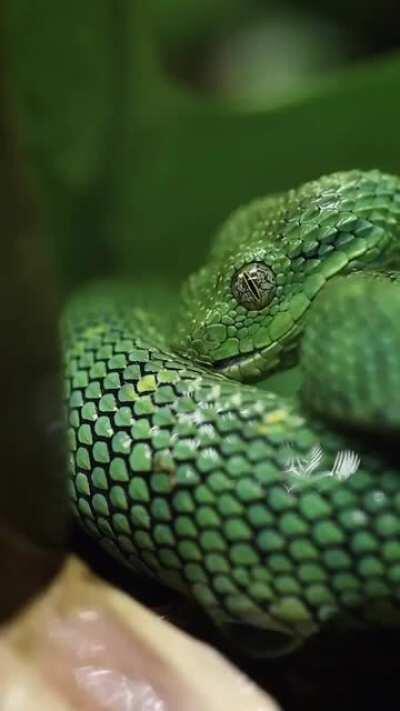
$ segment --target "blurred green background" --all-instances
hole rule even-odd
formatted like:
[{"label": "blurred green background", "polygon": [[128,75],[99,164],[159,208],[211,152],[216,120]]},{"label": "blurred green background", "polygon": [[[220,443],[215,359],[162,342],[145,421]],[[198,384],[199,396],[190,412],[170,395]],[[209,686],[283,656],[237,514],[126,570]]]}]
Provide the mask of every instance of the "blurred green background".
[{"label": "blurred green background", "polygon": [[400,12],[395,2],[344,0],[329,2],[293,1],[229,0],[71,0],[7,0],[5,10],[5,35],[9,84],[13,97],[20,137],[41,209],[43,229],[62,293],[94,275],[122,273],[177,281],[202,262],[215,228],[235,206],[255,196],[288,188],[322,173],[343,169],[378,167],[385,171],[400,172],[400,54],[397,49]]}]

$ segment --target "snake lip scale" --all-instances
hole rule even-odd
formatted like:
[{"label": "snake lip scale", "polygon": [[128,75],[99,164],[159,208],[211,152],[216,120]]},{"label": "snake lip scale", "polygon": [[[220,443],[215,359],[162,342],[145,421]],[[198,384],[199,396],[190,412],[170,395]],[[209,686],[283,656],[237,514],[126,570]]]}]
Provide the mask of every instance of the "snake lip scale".
[{"label": "snake lip scale", "polygon": [[[290,343],[290,338],[294,340],[301,330],[301,325],[298,323],[294,323],[292,328],[286,333],[285,353],[281,355],[282,347],[276,343],[264,348],[257,349],[249,356],[245,354],[223,359],[214,363],[214,369],[229,377],[240,380],[244,379],[247,381],[256,381],[267,374],[270,374],[279,367],[283,368],[283,362],[287,368],[294,362],[295,356],[294,351],[299,347],[297,342]],[[251,369],[250,374],[248,370],[249,365]],[[256,368],[259,362],[259,369]]]},{"label": "snake lip scale", "polygon": [[[219,230],[208,261],[184,286],[178,310],[170,310],[167,295],[153,285],[112,283],[93,285],[72,296],[63,318],[68,454],[68,486],[71,509],[83,528],[112,556],[138,574],[148,575],[197,601],[224,634],[248,654],[270,656],[288,652],[321,629],[331,626],[400,625],[400,474],[396,460],[400,413],[400,284],[400,178],[377,171],[352,171],[323,176],[285,194],[259,199],[236,211]],[[247,382],[292,364],[298,358],[303,380],[299,397],[284,397]],[[315,450],[323,454],[323,471],[335,471],[335,461],[360,461],[350,476],[323,476],[310,459]],[[286,444],[297,469],[309,472],[288,492]],[[152,308],[141,308],[145,295]]]}]

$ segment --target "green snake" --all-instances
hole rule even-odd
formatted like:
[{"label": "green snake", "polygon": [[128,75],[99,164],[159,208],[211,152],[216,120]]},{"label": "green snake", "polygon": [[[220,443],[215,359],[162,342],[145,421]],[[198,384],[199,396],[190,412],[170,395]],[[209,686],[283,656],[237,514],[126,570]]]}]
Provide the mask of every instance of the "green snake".
[{"label": "green snake", "polygon": [[[400,415],[400,292],[396,270],[400,257],[400,178],[374,171],[337,173],[306,184],[287,193],[259,199],[236,211],[219,230],[207,264],[187,280],[176,310],[161,292],[158,308],[151,307],[154,288],[101,283],[85,289],[68,303],[64,321],[69,454],[69,489],[72,508],[82,525],[108,552],[134,570],[151,576],[197,601],[219,627],[247,651],[269,655],[287,651],[327,625],[397,625],[400,619],[400,474],[396,457]],[[269,390],[267,376],[300,361],[301,390],[289,398]]]}]

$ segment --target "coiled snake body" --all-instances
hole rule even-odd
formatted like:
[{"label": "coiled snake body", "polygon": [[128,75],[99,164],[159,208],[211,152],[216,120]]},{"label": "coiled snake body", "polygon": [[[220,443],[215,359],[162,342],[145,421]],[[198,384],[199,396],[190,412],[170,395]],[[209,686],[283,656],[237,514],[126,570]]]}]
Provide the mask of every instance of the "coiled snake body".
[{"label": "coiled snake body", "polygon": [[[400,421],[400,300],[396,269],[400,250],[400,179],[375,171],[329,175],[283,195],[258,200],[236,212],[220,230],[207,265],[187,281],[178,314],[171,318],[135,307],[135,288],[101,285],[82,292],[68,305],[65,317],[65,349],[70,458],[69,488],[73,510],[87,531],[115,557],[196,599],[215,621],[240,643],[263,653],[279,653],[312,634],[329,621],[342,620],[347,624],[395,624],[400,618],[400,475],[396,453],[396,437]],[[264,378],[270,371],[296,363],[299,346],[303,381],[299,398],[288,399],[246,382]]]}]

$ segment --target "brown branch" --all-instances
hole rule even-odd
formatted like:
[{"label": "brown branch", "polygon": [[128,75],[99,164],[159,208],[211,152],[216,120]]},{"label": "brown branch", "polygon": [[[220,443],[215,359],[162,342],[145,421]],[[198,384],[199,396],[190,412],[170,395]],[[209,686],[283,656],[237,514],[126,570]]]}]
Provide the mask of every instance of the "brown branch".
[{"label": "brown branch", "polygon": [[[16,118],[11,111],[4,58],[0,58],[0,195],[1,235],[0,317],[1,335],[0,366],[1,447],[0,546],[0,576],[3,581],[0,591],[0,618],[34,592],[51,573],[59,558],[37,555],[30,556],[28,541],[43,547],[57,545],[63,542],[65,534],[64,462],[61,432],[60,391],[58,382],[59,362],[57,350],[57,313],[55,292],[40,236],[38,217],[27,176],[27,170],[17,142]],[[7,586],[7,570],[12,559],[17,578]],[[21,546],[21,540],[27,540],[27,546]]]}]

